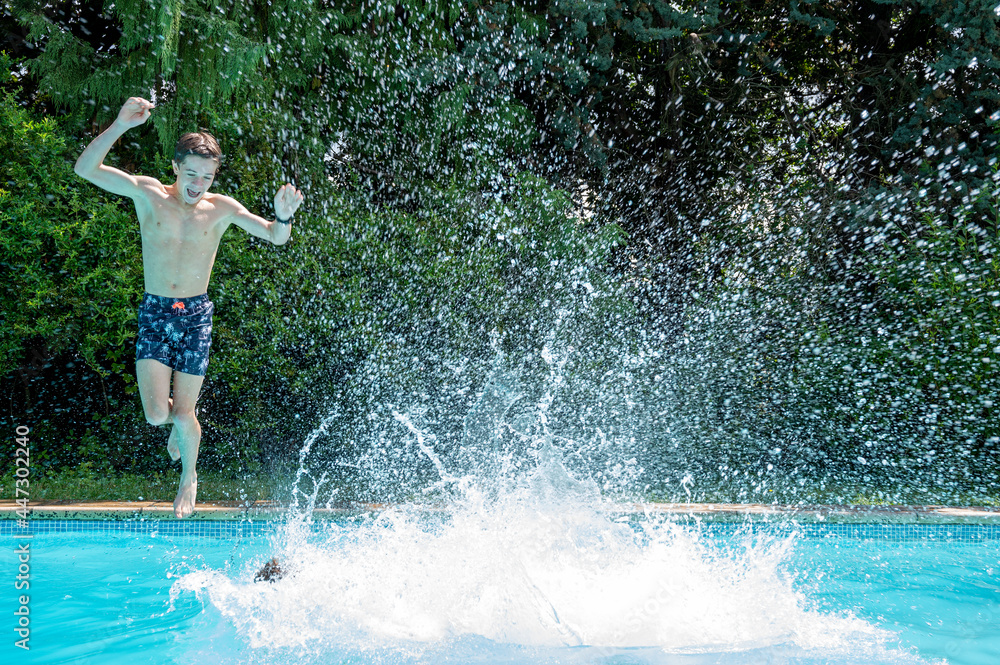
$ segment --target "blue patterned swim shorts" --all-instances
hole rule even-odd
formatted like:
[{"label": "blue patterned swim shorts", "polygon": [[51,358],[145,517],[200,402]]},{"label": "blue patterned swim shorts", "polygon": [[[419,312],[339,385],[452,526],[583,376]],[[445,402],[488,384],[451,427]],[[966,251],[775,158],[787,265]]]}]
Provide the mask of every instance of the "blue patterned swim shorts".
[{"label": "blue patterned swim shorts", "polygon": [[138,311],[139,332],[136,347],[136,360],[153,359],[180,372],[201,376],[206,373],[211,342],[213,304],[206,294],[185,298],[173,298],[146,293]]}]

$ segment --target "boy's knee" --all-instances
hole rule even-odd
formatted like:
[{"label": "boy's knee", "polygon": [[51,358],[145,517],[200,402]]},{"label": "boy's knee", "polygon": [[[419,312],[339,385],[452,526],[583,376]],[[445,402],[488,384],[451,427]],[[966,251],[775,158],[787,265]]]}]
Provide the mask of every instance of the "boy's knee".
[{"label": "boy's knee", "polygon": [[191,426],[198,426],[198,422],[193,409],[191,410],[174,410],[171,414],[171,418],[174,424],[177,424]]},{"label": "boy's knee", "polygon": [[170,419],[170,413],[168,405],[147,405],[144,409],[146,419],[149,424],[155,426],[165,425]]}]

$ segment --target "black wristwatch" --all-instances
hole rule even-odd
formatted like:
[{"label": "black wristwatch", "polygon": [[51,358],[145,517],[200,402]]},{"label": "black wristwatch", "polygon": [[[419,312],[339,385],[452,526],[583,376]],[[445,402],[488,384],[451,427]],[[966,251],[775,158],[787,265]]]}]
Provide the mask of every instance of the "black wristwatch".
[{"label": "black wristwatch", "polygon": [[290,217],[286,220],[284,220],[280,219],[276,214],[275,220],[277,223],[284,224],[290,224],[291,222],[291,217]]}]

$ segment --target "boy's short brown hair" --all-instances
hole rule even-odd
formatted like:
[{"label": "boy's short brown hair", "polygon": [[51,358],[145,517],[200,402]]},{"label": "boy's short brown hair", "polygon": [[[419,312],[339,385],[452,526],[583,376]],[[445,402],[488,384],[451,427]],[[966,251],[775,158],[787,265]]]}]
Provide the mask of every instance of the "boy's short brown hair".
[{"label": "boy's short brown hair", "polygon": [[206,132],[189,132],[181,136],[176,145],[174,159],[177,164],[181,164],[186,156],[191,154],[215,160],[221,164],[222,158],[221,150],[217,141],[212,135]]}]

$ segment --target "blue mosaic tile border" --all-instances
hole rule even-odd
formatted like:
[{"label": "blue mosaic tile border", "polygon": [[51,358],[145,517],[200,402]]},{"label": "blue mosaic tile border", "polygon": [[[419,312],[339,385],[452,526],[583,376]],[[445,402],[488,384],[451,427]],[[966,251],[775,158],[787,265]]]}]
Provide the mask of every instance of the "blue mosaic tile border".
[{"label": "blue mosaic tile border", "polygon": [[975,543],[1000,539],[1000,524],[925,524],[903,523],[810,523],[800,524],[775,522],[771,523],[719,523],[703,522],[700,527],[707,536],[734,537],[744,534],[796,534],[801,537],[813,539],[840,538],[858,540],[878,540],[890,542],[919,542],[926,541]]},{"label": "blue mosaic tile border", "polygon": [[36,535],[58,533],[116,533],[140,535],[152,535],[168,537],[187,536],[226,538],[238,538],[269,535],[277,531],[282,522],[273,520],[210,520],[198,521],[125,519],[121,520],[87,520],[43,519],[27,520],[26,524],[20,520],[0,519],[0,536]]},{"label": "blue mosaic tile border", "polygon": [[801,526],[803,534],[809,537],[837,537],[901,541],[943,540],[950,541],[975,542],[1000,539],[1000,524],[914,524],[910,523],[890,524],[841,523],[820,525],[812,524]]},{"label": "blue mosaic tile border", "polygon": [[[707,536],[733,537],[742,534],[770,534],[795,533],[807,538],[840,538],[897,542],[939,541],[975,543],[1000,539],[1000,524],[887,524],[883,523],[791,524],[749,522],[739,523],[728,522],[722,523],[702,522],[697,528]],[[94,520],[38,519],[32,520],[0,519],[0,536],[16,536],[61,533],[117,533],[141,536],[239,538],[270,535],[276,533],[285,522],[278,520],[195,520],[185,521],[150,519]],[[317,521],[313,526],[314,530],[321,531],[325,521]]]}]

